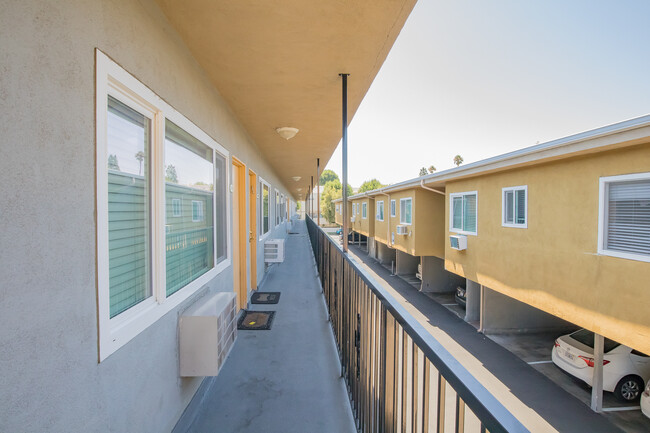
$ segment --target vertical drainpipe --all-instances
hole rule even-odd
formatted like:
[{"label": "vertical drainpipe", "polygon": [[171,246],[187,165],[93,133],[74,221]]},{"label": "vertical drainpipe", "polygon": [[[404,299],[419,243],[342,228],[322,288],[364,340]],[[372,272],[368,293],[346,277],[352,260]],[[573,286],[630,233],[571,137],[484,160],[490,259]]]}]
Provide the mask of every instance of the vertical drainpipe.
[{"label": "vertical drainpipe", "polygon": [[342,79],[342,178],[343,182],[342,187],[342,204],[343,208],[342,212],[343,222],[342,234],[343,242],[343,252],[347,254],[348,248],[348,230],[349,222],[347,212],[347,204],[348,200],[347,187],[348,183],[347,174],[348,163],[347,158],[348,154],[347,149],[348,146],[347,139],[348,117],[347,112],[347,79],[350,74],[344,73],[338,75],[340,75]]},{"label": "vertical drainpipe", "polygon": [[319,227],[320,225],[320,187],[319,189],[320,181],[320,175],[319,168],[320,160],[321,159],[317,158],[317,198],[316,202],[317,222]]}]

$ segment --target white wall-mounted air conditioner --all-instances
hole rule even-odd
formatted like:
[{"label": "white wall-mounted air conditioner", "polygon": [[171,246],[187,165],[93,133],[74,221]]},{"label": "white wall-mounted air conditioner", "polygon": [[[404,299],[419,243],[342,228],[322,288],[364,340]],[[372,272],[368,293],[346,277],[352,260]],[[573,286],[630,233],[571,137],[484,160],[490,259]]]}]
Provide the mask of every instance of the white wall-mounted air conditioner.
[{"label": "white wall-mounted air conditioner", "polygon": [[419,263],[417,269],[416,278],[417,278],[422,281],[422,267],[421,263]]},{"label": "white wall-mounted air conditioner", "polygon": [[467,248],[467,236],[461,235],[450,235],[450,245],[452,249],[459,250],[466,250]]},{"label": "white wall-mounted air conditioner", "polygon": [[396,233],[399,235],[407,235],[408,233],[408,226],[406,225],[397,225],[396,229]]},{"label": "white wall-mounted air conditioner", "polygon": [[265,263],[282,263],[284,260],[284,239],[272,239],[266,241],[264,245],[264,255]]},{"label": "white wall-mounted air conditioner", "polygon": [[350,219],[350,222],[354,223],[355,222],[355,218],[353,215]]},{"label": "white wall-mounted air conditioner", "polygon": [[235,342],[237,333],[236,296],[234,292],[221,292],[207,298],[205,301],[200,300],[183,313],[179,319],[180,373],[181,377],[216,376],[225,362]]}]

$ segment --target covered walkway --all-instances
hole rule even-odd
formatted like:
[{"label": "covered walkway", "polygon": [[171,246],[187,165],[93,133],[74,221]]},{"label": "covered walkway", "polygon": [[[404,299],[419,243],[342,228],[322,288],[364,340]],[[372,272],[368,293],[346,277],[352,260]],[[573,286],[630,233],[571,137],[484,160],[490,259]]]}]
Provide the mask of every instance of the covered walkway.
[{"label": "covered walkway", "polygon": [[175,433],[188,432],[356,432],[344,381],[340,376],[340,366],[332,333],[318,280],[304,220],[294,222],[294,234],[288,235],[285,246],[285,262],[272,266],[259,290],[281,292],[280,302],[275,305],[251,305],[251,310],[276,311],[272,329],[267,331],[238,331],[237,341],[224,367],[216,378],[207,378],[174,430]]}]

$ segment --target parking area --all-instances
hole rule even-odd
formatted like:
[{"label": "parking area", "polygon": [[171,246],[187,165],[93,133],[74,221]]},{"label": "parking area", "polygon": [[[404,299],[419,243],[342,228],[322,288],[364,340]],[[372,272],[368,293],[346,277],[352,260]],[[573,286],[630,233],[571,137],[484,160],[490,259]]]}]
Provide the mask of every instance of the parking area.
[{"label": "parking area", "polygon": [[[544,375],[560,387],[589,407],[591,403],[591,386],[563,371],[552,362],[551,353],[555,340],[566,333],[550,332],[525,333],[487,335],[487,337],[512,353],[528,364],[533,369]],[[640,433],[650,432],[650,419],[642,414],[638,401],[632,404],[624,403],[615,398],[613,393],[604,391],[603,396],[603,414],[611,422],[627,432]],[[426,293],[427,296],[462,319],[465,317],[465,309],[456,302],[453,293],[444,293],[440,294]],[[480,322],[469,322],[478,330]]]}]

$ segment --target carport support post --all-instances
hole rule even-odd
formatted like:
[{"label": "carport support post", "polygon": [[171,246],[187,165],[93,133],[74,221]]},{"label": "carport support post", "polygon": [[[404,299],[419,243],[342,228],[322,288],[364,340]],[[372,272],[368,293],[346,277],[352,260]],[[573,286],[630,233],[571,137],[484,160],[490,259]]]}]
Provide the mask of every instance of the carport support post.
[{"label": "carport support post", "polygon": [[348,139],[347,134],[348,126],[347,103],[347,79],[350,74],[344,73],[338,75],[342,77],[342,215],[343,225],[342,229],[343,239],[343,243],[342,248],[344,253],[348,253],[348,237],[349,217],[347,213],[348,194],[347,193],[347,179],[348,175],[347,171],[348,167],[348,153],[347,149],[348,145]]},{"label": "carport support post", "polygon": [[604,338],[602,335],[595,333],[594,337],[594,367],[592,380],[592,384],[591,407],[594,412],[602,412],[603,382],[603,369],[604,347]]}]

